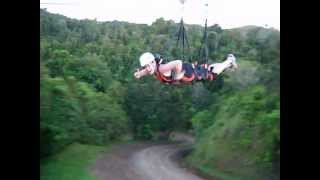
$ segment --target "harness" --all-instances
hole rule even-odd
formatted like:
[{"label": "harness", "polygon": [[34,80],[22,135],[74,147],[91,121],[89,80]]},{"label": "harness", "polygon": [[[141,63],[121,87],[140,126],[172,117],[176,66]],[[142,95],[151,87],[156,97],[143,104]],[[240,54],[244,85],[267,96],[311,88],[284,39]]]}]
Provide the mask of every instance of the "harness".
[{"label": "harness", "polygon": [[167,83],[172,83],[177,81],[173,79],[172,75],[169,77],[164,76],[159,70],[160,63],[157,62],[156,65],[156,70],[155,72],[156,78],[162,82]]},{"label": "harness", "polygon": [[217,74],[213,73],[211,68],[209,71],[208,66],[208,64],[204,64],[198,65],[192,64],[192,66],[194,69],[194,71],[197,77],[197,80],[209,80],[211,81],[216,80],[217,76]]},{"label": "harness", "polygon": [[[217,75],[208,71],[207,68],[207,64],[204,64],[200,66],[195,66],[194,64],[190,64],[191,67],[188,70],[186,66],[183,66],[184,71],[189,70],[189,73],[187,73],[184,74],[183,78],[179,80],[175,80],[171,72],[171,76],[169,77],[164,76],[159,70],[160,63],[156,63],[156,68],[155,75],[157,79],[164,83],[166,83],[170,84],[179,82],[188,83],[192,83],[193,81],[202,80],[210,80],[212,81],[216,79]],[[192,71],[191,74],[190,73],[190,71]],[[190,75],[188,76],[187,74],[188,74]],[[200,72],[199,70],[200,68]]]}]

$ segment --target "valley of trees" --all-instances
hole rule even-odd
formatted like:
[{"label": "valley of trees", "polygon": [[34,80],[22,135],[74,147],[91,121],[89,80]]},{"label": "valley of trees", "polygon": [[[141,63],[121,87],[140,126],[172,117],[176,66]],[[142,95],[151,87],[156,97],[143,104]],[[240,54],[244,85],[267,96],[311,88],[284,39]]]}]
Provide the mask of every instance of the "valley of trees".
[{"label": "valley of trees", "polygon": [[[173,131],[187,131],[195,134],[196,140],[193,152],[186,158],[189,162],[200,169],[216,169],[239,176],[257,177],[273,175],[279,176],[280,152],[280,32],[274,29],[252,26],[230,29],[223,29],[218,25],[208,27],[209,63],[221,62],[229,52],[235,54],[239,67],[238,71],[226,73],[213,82],[199,82],[192,85],[171,86],[160,82],[151,77],[146,77],[136,81],[133,76],[135,69],[139,67],[138,59],[141,53],[148,51],[161,54],[167,60],[180,59],[182,50],[176,46],[177,35],[179,24],[159,18],[151,26],[117,21],[107,22],[100,22],[93,20],[76,20],[40,9],[40,159],[59,152],[73,142],[102,145],[128,138],[147,140],[158,138],[158,133],[169,133]],[[196,60],[203,32],[203,26],[186,24],[190,49],[187,54],[189,58]]]}]

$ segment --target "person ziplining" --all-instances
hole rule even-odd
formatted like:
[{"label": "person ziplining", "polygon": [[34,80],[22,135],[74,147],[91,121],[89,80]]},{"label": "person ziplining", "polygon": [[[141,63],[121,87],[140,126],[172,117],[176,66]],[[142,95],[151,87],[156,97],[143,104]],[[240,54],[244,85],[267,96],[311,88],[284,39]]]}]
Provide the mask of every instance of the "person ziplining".
[{"label": "person ziplining", "polygon": [[189,63],[184,62],[181,60],[174,60],[167,63],[162,63],[163,59],[161,56],[158,55],[154,56],[151,52],[146,52],[141,55],[139,59],[142,69],[138,69],[134,74],[135,78],[139,79],[144,76],[149,75],[155,75],[157,79],[164,83],[173,84],[190,83],[196,81],[207,80],[211,81],[216,80],[217,76],[227,70],[234,70],[238,68],[234,54],[228,54],[227,59],[220,63],[207,64]]},{"label": "person ziplining", "polygon": [[[149,75],[155,75],[158,80],[165,83],[172,84],[191,83],[191,82],[208,80],[211,81],[216,80],[218,75],[227,70],[234,70],[238,68],[234,54],[228,54],[227,58],[222,62],[218,63],[208,64],[208,58],[207,35],[207,18],[206,16],[205,24],[205,28],[203,37],[202,44],[199,51],[199,60],[203,59],[204,63],[200,65],[197,60],[193,63],[185,62],[182,60],[174,60],[170,62],[166,63],[162,63],[163,61],[162,57],[157,54],[153,55],[152,53],[148,52],[142,54],[139,59],[142,68],[137,70],[134,74],[135,78],[139,79],[144,76]],[[186,58],[184,52],[185,44],[186,44],[189,50],[189,46],[186,34],[182,16],[181,18],[178,36],[177,45],[179,45],[179,41],[182,42],[182,59]],[[180,0],[182,7],[182,13],[183,15],[184,4],[186,0]],[[205,5],[207,11],[208,6],[206,1]]]}]

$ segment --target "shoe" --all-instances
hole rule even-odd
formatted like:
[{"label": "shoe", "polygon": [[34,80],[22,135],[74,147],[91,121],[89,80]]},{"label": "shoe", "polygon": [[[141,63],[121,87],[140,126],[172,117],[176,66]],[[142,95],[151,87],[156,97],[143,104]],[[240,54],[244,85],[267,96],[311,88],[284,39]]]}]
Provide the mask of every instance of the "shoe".
[{"label": "shoe", "polygon": [[230,60],[231,61],[231,65],[230,68],[233,69],[233,70],[238,68],[238,65],[237,65],[235,56],[232,54],[228,54],[227,60]]}]

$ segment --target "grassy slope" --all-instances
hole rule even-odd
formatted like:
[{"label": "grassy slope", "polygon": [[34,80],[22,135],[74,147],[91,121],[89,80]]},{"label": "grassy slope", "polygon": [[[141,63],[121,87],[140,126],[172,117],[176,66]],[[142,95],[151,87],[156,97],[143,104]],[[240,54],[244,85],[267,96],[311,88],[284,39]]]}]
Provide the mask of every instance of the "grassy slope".
[{"label": "grassy slope", "polygon": [[40,179],[45,180],[93,180],[96,178],[90,174],[89,169],[90,164],[95,160],[98,154],[107,150],[107,146],[103,146],[85,145],[76,143],[71,145],[61,152],[51,157],[45,159],[40,162],[41,174]]},{"label": "grassy slope", "polygon": [[[188,163],[207,174],[217,176],[223,179],[258,179],[270,173],[264,170],[270,169],[272,159],[270,154],[275,144],[273,139],[279,135],[277,125],[279,121],[279,116],[278,111],[266,112],[265,109],[268,101],[271,97],[266,98],[266,93],[260,93],[259,87],[248,92],[246,92],[226,99],[215,116],[215,123],[211,126],[199,137],[195,146],[195,151],[187,159]],[[260,97],[254,99],[259,93]]]}]

